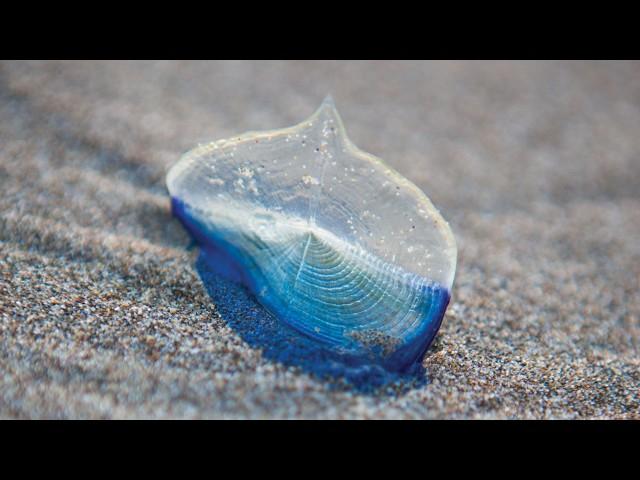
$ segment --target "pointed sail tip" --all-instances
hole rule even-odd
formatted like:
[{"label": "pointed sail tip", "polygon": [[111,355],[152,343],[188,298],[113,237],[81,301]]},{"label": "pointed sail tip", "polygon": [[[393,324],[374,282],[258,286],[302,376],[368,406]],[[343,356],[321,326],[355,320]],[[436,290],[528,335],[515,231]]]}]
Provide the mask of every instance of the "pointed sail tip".
[{"label": "pointed sail tip", "polygon": [[315,115],[323,117],[327,117],[335,119],[339,117],[334,101],[331,95],[329,93],[324,99],[320,106],[317,110]]},{"label": "pointed sail tip", "polygon": [[324,99],[322,103],[322,105],[327,105],[335,107],[335,103],[331,94],[327,94]]}]

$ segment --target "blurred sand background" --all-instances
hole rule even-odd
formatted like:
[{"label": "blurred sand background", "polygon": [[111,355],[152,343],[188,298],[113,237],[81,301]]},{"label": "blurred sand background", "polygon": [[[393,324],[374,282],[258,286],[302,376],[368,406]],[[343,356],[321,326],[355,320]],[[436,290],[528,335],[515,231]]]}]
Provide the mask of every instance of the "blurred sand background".
[{"label": "blurred sand background", "polygon": [[[640,63],[523,62],[95,62],[0,62],[0,418],[640,418]],[[204,290],[194,266],[196,251],[187,251],[188,237],[170,214],[164,179],[167,167],[194,145],[248,131],[289,126],[307,117],[330,91],[353,141],[363,149],[381,157],[424,190],[451,225],[458,241],[459,259],[452,301],[434,346],[423,360],[428,383],[398,396],[369,395],[333,388],[303,371],[266,360],[231,329]]]}]

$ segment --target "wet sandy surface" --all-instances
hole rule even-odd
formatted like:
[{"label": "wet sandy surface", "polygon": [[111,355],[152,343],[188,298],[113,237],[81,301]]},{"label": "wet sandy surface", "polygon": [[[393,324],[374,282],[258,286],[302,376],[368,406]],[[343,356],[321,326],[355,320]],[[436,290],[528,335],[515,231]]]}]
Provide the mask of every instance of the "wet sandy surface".
[{"label": "wet sandy surface", "polygon": [[[11,418],[640,418],[640,106],[640,63],[516,63],[294,62],[290,63],[0,62],[0,331],[0,417]],[[458,241],[459,259],[452,300],[436,342],[424,359],[426,383],[397,395],[369,395],[334,387],[298,369],[270,361],[243,341],[220,312],[251,318],[257,306],[231,291],[232,308],[215,305],[206,292],[193,265],[198,252],[186,250],[190,240],[170,214],[164,179],[167,167],[194,145],[245,131],[290,126],[308,116],[331,91],[352,140],[366,151],[379,155],[424,190],[450,223]]]}]

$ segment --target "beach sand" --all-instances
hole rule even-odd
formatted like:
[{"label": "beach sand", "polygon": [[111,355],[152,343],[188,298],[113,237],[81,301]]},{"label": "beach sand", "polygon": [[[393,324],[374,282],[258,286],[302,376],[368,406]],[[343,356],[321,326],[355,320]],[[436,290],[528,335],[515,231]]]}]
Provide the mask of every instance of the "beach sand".
[{"label": "beach sand", "polygon": [[[640,418],[640,63],[595,62],[75,62],[0,62],[0,418]],[[194,265],[197,254],[179,223],[172,217],[164,180],[167,168],[192,146],[246,131],[287,127],[309,116],[327,93],[332,93],[353,142],[380,157],[423,189],[450,223],[459,245],[458,266],[451,303],[435,343],[424,358],[425,382],[400,393],[362,393],[330,384],[298,368],[275,363],[245,342],[225,314],[249,319],[261,308],[237,291],[228,293],[229,305],[216,305],[207,294]]]}]

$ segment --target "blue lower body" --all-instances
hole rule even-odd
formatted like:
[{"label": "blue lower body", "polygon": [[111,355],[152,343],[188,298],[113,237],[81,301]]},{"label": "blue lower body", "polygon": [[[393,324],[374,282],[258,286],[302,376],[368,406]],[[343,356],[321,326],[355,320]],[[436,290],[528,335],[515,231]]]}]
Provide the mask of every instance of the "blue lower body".
[{"label": "blue lower body", "polygon": [[[238,332],[247,343],[262,350],[265,357],[290,365],[295,365],[322,377],[343,377],[352,385],[364,390],[382,386],[408,376],[415,380],[417,374],[422,373],[421,360],[437,333],[450,298],[448,289],[432,283],[425,294],[430,299],[425,304],[425,320],[404,342],[402,346],[388,356],[377,355],[375,351],[366,354],[356,349],[345,348],[345,345],[332,345],[306,332],[302,332],[293,327],[296,319],[289,319],[290,314],[284,303],[278,303],[278,298],[265,301],[266,310],[259,306],[256,295],[264,285],[265,280],[250,263],[251,259],[243,258],[234,247],[218,237],[193,218],[181,200],[172,198],[172,211],[202,249],[197,262],[197,270],[207,290],[220,312],[232,328]],[[238,284],[244,285],[252,295],[248,295]]]}]

